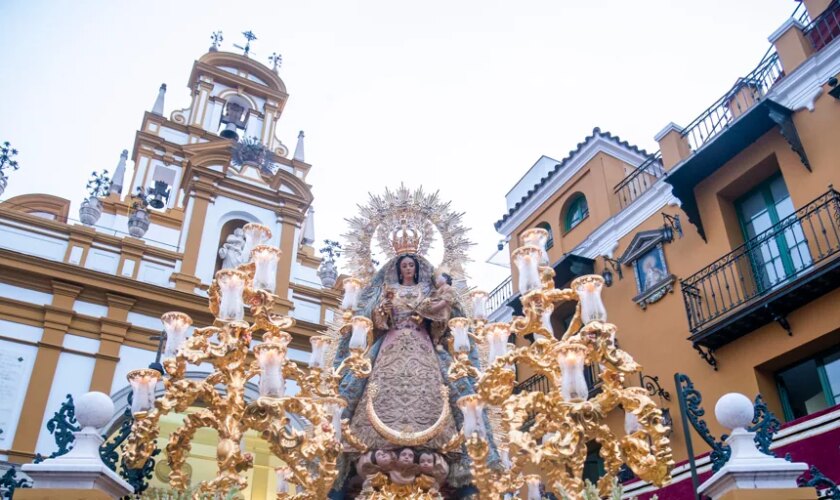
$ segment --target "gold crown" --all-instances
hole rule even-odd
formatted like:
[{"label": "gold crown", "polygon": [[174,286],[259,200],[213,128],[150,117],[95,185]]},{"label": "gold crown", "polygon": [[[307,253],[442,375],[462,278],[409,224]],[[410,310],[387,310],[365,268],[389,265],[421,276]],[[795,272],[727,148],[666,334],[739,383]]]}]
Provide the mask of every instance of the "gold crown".
[{"label": "gold crown", "polygon": [[401,223],[401,227],[395,230],[391,234],[391,244],[394,251],[397,256],[407,254],[417,254],[422,238],[420,232],[408,226],[404,219]]}]

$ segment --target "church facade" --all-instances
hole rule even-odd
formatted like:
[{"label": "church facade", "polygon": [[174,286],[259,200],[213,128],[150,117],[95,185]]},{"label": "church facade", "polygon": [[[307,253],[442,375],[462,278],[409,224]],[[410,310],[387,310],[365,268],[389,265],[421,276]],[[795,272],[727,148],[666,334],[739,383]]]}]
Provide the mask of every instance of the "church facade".
[{"label": "church facade", "polygon": [[[719,426],[714,417],[715,402],[727,392],[740,392],[753,399],[758,393],[781,424],[772,448],[780,458],[789,452],[793,460],[807,462],[835,481],[840,481],[840,405],[840,289],[840,150],[833,134],[840,124],[837,79],[840,68],[840,4],[828,1],[803,1],[793,16],[769,37],[771,48],[758,65],[685,127],[671,123],[655,136],[660,151],[643,150],[597,128],[561,161],[543,155],[507,193],[506,210],[495,226],[503,238],[496,261],[503,262],[520,243],[520,234],[536,226],[549,231],[548,251],[558,286],[567,286],[574,277],[594,272],[603,275],[608,286],[603,295],[610,322],[619,326],[618,343],[643,366],[642,384],[670,415],[675,465],[672,484],[660,490],[625,476],[626,495],[647,498],[657,492],[661,498],[692,498],[695,484],[711,476],[710,452],[728,430]],[[491,293],[492,319],[504,321],[521,312],[516,269]],[[522,366],[518,371],[519,391],[546,391],[550,382]],[[703,417],[689,403],[681,411],[680,396],[687,394],[687,379],[702,396]],[[575,310],[557,308],[550,319],[555,332],[563,332]],[[593,442],[586,474],[595,480],[601,467],[597,444]],[[710,432],[698,432],[692,422],[703,419]],[[518,346],[532,339],[516,338]]]},{"label": "church facade", "polygon": [[[217,269],[234,266],[248,259],[241,228],[250,222],[267,226],[272,234],[267,243],[282,249],[276,277],[277,313],[290,315],[296,320],[289,352],[292,360],[307,361],[310,340],[329,320],[340,299],[332,278],[322,281],[317,272],[321,259],[315,256],[311,191],[301,132],[293,154],[274,134],[289,95],[277,71],[243,55],[220,51],[214,46],[194,63],[187,82],[192,98],[185,108],[165,112],[165,84],[151,111],[144,114],[132,148],[121,156],[112,181],[83,202],[78,221],[69,213],[70,201],[45,194],[27,194],[0,202],[0,395],[0,459],[12,463],[29,463],[38,452],[47,455],[56,449],[46,424],[68,395],[76,397],[88,391],[104,391],[117,403],[116,422],[127,406],[127,372],[155,362],[161,328],[160,315],[176,309],[192,316],[196,328],[213,322],[207,306],[207,290]],[[273,498],[275,460],[255,436],[247,436],[243,445],[256,457],[247,498]],[[197,482],[215,473],[215,436],[198,434],[188,463]],[[156,469],[151,486],[163,488],[168,471]],[[163,423],[162,441],[179,423],[179,416]],[[197,366],[192,377],[203,378],[211,367]]]}]

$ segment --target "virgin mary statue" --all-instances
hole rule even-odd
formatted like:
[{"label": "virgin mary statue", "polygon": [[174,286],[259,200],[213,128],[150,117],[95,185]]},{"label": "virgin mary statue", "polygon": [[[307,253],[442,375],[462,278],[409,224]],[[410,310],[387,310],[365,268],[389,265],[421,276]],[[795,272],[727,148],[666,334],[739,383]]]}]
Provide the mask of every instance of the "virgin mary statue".
[{"label": "virgin mary statue", "polygon": [[[357,313],[372,319],[374,340],[368,354],[372,363],[371,375],[363,380],[346,372],[340,384],[340,393],[348,402],[344,415],[350,422],[350,431],[370,450],[363,454],[348,455],[345,473],[335,488],[343,490],[369,487],[369,480],[379,472],[395,484],[410,484],[422,476],[434,478],[440,488],[457,488],[469,483],[469,465],[462,449],[451,451],[442,449],[459,431],[463,420],[455,402],[463,396],[474,393],[473,380],[467,377],[451,382],[447,374],[452,359],[446,348],[448,338],[447,323],[452,317],[463,316],[464,312],[451,276],[439,266],[436,270],[422,254],[429,244],[423,245],[423,238],[430,238],[423,229],[413,229],[404,204],[396,203],[395,213],[376,221],[354,219],[349,222],[364,228],[379,227],[389,236],[378,241],[388,241],[391,258],[377,270],[365,277],[369,284],[362,291]],[[337,367],[349,354],[349,336],[344,336],[339,343],[334,362]],[[440,230],[445,246],[470,245],[466,240],[451,241],[450,231],[458,220]],[[472,346],[471,361],[478,367],[477,350]],[[448,264],[462,265],[451,253]],[[386,193],[386,197],[400,195],[401,191]],[[363,235],[354,234],[353,238],[371,240]]]}]

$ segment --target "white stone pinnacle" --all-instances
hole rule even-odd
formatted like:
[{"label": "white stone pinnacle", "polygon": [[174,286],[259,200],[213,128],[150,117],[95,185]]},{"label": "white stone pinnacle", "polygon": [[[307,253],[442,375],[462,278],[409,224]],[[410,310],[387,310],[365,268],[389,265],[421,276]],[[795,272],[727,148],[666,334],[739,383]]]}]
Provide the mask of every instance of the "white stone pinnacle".
[{"label": "white stone pinnacle", "polygon": [[159,92],[153,107],[152,113],[163,117],[164,103],[164,99],[167,87],[165,83],[162,83],[159,89]]},{"label": "white stone pinnacle", "polygon": [[304,148],[304,131],[300,130],[297,140],[297,144],[294,152],[293,159],[297,161],[303,162],[305,161]]}]

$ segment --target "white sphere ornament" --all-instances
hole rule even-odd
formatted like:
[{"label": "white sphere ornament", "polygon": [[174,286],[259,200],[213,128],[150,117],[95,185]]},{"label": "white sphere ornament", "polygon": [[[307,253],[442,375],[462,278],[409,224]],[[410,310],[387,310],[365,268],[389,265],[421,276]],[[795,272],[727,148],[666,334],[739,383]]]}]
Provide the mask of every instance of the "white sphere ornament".
[{"label": "white sphere ornament", "polygon": [[115,408],[114,404],[109,396],[101,392],[88,392],[79,397],[75,402],[75,416],[81,428],[92,427],[98,429],[103,427],[110,421],[114,414]]},{"label": "white sphere ornament", "polygon": [[724,427],[729,429],[746,428],[751,425],[754,417],[754,409],[753,402],[745,395],[738,393],[728,393],[721,397],[718,401],[715,407],[715,415],[719,423]]}]

